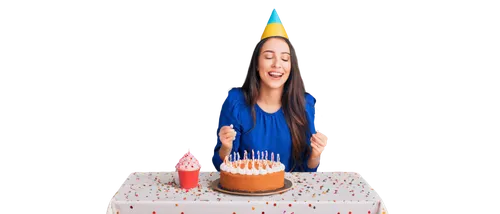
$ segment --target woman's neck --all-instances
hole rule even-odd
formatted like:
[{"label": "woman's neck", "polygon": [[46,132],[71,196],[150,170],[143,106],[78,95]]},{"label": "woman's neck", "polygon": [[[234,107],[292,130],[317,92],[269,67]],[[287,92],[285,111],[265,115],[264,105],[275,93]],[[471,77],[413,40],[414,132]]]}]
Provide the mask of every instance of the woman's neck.
[{"label": "woman's neck", "polygon": [[283,89],[283,87],[277,89],[273,89],[265,86],[261,87],[259,92],[259,96],[257,100],[258,103],[264,105],[271,107],[281,107],[281,100]]}]

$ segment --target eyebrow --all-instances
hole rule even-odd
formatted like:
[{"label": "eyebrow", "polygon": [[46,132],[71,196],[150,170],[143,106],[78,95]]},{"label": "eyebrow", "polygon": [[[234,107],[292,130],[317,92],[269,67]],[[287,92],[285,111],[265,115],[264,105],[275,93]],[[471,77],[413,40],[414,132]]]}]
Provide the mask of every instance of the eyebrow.
[{"label": "eyebrow", "polygon": [[[270,50],[266,50],[261,53],[264,53],[269,52],[270,53],[274,53],[274,51]],[[290,53],[286,52],[281,52],[281,54],[286,54],[290,55]]]}]

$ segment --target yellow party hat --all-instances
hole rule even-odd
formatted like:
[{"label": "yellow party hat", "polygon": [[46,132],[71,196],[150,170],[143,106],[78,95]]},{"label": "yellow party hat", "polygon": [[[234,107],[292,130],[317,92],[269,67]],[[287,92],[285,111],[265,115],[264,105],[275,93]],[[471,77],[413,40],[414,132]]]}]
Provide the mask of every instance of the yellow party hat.
[{"label": "yellow party hat", "polygon": [[268,37],[275,36],[280,36],[288,39],[292,39],[292,37],[288,31],[288,27],[285,25],[283,17],[281,17],[279,10],[279,9],[274,6],[273,7],[267,16],[266,20],[264,20],[264,25],[260,31],[260,33],[258,39],[261,40]]}]

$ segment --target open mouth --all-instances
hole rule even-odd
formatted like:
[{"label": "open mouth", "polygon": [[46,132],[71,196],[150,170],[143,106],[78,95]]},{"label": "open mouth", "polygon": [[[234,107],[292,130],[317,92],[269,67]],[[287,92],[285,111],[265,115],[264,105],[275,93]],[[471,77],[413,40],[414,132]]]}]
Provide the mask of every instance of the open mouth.
[{"label": "open mouth", "polygon": [[283,75],[283,73],[277,72],[268,72],[268,75],[273,78],[281,78]]}]

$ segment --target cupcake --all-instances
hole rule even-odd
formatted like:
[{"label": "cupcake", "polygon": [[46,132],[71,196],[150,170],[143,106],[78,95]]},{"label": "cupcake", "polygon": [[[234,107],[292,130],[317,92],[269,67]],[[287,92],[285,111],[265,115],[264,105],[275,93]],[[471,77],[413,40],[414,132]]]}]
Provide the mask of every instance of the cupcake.
[{"label": "cupcake", "polygon": [[184,189],[190,189],[198,186],[198,182],[201,169],[203,169],[203,165],[201,163],[199,158],[195,154],[190,151],[186,151],[182,156],[176,159],[174,167],[179,175],[179,179],[180,187]]}]

